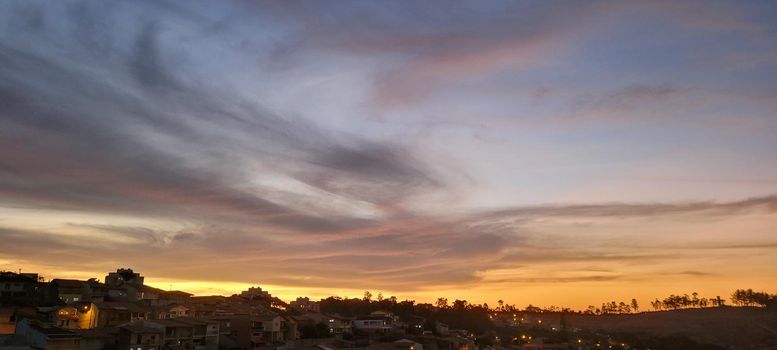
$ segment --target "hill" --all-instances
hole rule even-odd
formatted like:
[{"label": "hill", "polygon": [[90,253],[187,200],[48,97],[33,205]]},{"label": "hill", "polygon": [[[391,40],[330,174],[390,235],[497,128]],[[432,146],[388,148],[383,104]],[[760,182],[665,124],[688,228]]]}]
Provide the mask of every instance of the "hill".
[{"label": "hill", "polygon": [[[586,315],[573,314],[565,316],[568,326],[589,330],[602,330],[608,333],[620,332],[639,333],[646,333],[660,336],[683,335],[700,343],[713,344],[739,349],[750,348],[754,346],[777,346],[777,312],[768,311],[764,308],[746,307],[722,307],[716,308],[689,309],[640,313],[636,314]],[[560,323],[560,315],[556,314],[547,321]]]}]

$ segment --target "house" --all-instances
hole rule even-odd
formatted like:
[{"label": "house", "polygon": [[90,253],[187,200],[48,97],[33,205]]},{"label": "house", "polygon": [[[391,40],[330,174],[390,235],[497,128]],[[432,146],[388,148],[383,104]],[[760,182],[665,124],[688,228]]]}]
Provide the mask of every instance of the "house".
[{"label": "house", "polygon": [[192,336],[195,349],[217,350],[219,348],[220,332],[220,323],[204,319],[198,319],[190,317],[181,317],[174,320],[179,322],[193,326]]},{"label": "house", "polygon": [[105,301],[108,297],[108,290],[109,290],[108,286],[94,278],[90,278],[86,282],[88,286],[90,293],[89,297],[91,302],[101,302]]},{"label": "house", "polygon": [[219,312],[219,308],[214,305],[204,304],[201,304],[194,306],[193,311],[190,312],[194,318],[206,318],[214,316]]},{"label": "house", "polygon": [[367,316],[365,317],[358,317],[352,321],[352,326],[355,331],[370,333],[388,333],[393,329],[394,321],[392,317],[380,316]]},{"label": "house", "polygon": [[88,300],[91,293],[90,292],[89,284],[85,281],[70,279],[55,279],[48,283],[55,288],[58,298],[67,304]]},{"label": "house", "polygon": [[67,329],[78,329],[79,322],[78,311],[76,307],[68,306],[64,306],[55,310],[53,318],[53,323],[59,327]]},{"label": "house", "polygon": [[223,347],[230,348],[237,348],[246,349],[251,347],[251,340],[252,336],[251,325],[251,320],[249,314],[232,314],[228,315],[224,314],[220,314],[207,318],[212,322],[219,323],[219,340]]},{"label": "house", "polygon": [[163,343],[164,328],[159,326],[154,327],[145,325],[141,322],[137,323],[120,326],[119,329],[119,333],[116,340],[116,350],[161,350]]},{"label": "house", "polygon": [[51,322],[60,327],[68,329],[89,329],[96,328],[98,321],[98,310],[95,304],[88,302],[80,302],[55,308],[50,320]]},{"label": "house", "polygon": [[449,332],[449,327],[447,324],[440,322],[435,322],[435,332],[439,335],[444,336],[448,334]]},{"label": "house", "polygon": [[[152,287],[147,285],[142,285],[140,292],[139,299],[143,301],[155,301],[159,299],[160,294],[164,293],[164,290]],[[147,303],[150,304],[152,303]]]},{"label": "house", "polygon": [[326,315],[330,318],[327,320],[327,324],[328,324],[332,333],[335,334],[351,333],[352,329],[352,323],[350,319],[336,315]]},{"label": "house", "polygon": [[212,295],[210,296],[191,296],[189,299],[190,302],[195,303],[207,305],[212,305],[224,303],[227,299],[223,296],[219,295]]},{"label": "house", "polygon": [[111,301],[136,301],[130,297],[131,293],[128,293],[128,290],[132,291],[135,287],[128,286],[124,286],[120,287],[116,286],[107,286],[106,289],[107,294],[106,297]]},{"label": "house", "polygon": [[37,274],[27,274],[8,272],[0,272],[0,304],[4,304],[31,305],[36,303],[39,298],[38,294],[40,278]]},{"label": "house", "polygon": [[92,303],[96,307],[97,327],[102,327],[119,326],[137,320],[145,320],[149,318],[150,310],[149,308],[135,303],[127,302],[116,302],[114,301],[110,302]]},{"label": "house", "polygon": [[192,297],[191,293],[175,290],[168,291],[146,285],[142,285],[140,290],[139,299],[148,305],[167,305],[175,303],[179,303],[187,302]]},{"label": "house", "polygon": [[309,312],[298,316],[295,316],[294,319],[298,324],[300,326],[304,325],[309,326],[314,326],[322,323],[328,326],[330,333],[337,334],[350,333],[351,329],[351,323],[349,319],[336,315],[331,315],[319,313]]},{"label": "house", "polygon": [[282,316],[281,330],[283,334],[283,341],[291,341],[295,340],[300,339],[300,334],[297,321],[293,318],[289,316]]},{"label": "house", "polygon": [[186,306],[177,304],[173,304],[165,309],[159,311],[158,319],[164,319],[191,316],[191,309]]},{"label": "house", "polygon": [[16,335],[24,339],[34,348],[42,349],[67,350],[78,350],[80,344],[81,336],[73,331],[58,327],[44,324],[38,321],[26,319],[18,322],[16,329]]},{"label": "house", "polygon": [[193,295],[193,294],[181,291],[175,290],[170,291],[166,291],[158,296],[160,300],[166,300],[172,302],[176,302],[180,303],[188,301]]},{"label": "house", "polygon": [[116,349],[116,342],[119,332],[119,328],[115,327],[106,327],[102,328],[98,328],[78,330],[73,330],[81,335],[81,338],[79,346],[79,350],[93,350]]},{"label": "house", "polygon": [[424,326],[426,323],[426,318],[419,316],[413,315],[402,319],[406,326],[406,332],[412,334],[422,334],[424,330]]},{"label": "house", "polygon": [[163,337],[162,346],[169,348],[177,348],[200,350],[218,350],[220,342],[220,325],[218,321],[196,319],[189,317],[183,317],[181,318],[143,321],[143,325],[151,327],[155,327],[163,330]]},{"label": "house", "polygon": [[163,331],[163,347],[172,348],[194,349],[194,328],[191,324],[181,322],[173,319],[161,319],[142,322],[146,326],[161,328]]},{"label": "house", "polygon": [[272,314],[267,314],[265,315],[251,316],[251,342],[253,348],[262,347],[279,342],[283,341],[283,335],[281,328],[282,319],[280,316]]},{"label": "house", "polygon": [[320,303],[315,301],[311,301],[308,297],[299,297],[295,300],[290,302],[289,305],[291,308],[300,312],[320,312]]}]

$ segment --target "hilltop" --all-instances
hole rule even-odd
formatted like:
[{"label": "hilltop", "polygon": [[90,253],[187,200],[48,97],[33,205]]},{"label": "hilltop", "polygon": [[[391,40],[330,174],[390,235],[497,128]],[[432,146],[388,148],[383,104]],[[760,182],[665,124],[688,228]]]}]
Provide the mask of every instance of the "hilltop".
[{"label": "hilltop", "polygon": [[[703,308],[648,312],[629,314],[613,314],[597,315],[569,314],[565,315],[567,326],[592,331],[600,330],[609,334],[622,332],[627,333],[645,333],[657,336],[663,336],[682,335],[700,343],[720,345],[739,349],[750,348],[756,345],[777,345],[777,312],[755,307],[718,307],[714,308]],[[539,315],[546,322],[561,324],[561,313]]]}]

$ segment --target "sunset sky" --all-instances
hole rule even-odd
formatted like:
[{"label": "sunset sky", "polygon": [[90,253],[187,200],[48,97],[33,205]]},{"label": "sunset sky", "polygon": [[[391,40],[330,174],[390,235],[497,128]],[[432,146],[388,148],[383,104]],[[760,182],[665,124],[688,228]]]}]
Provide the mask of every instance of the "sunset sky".
[{"label": "sunset sky", "polygon": [[146,284],[204,294],[231,294],[256,284],[287,300],[297,296],[360,296],[365,290],[426,302],[441,296],[478,303],[584,307],[610,300],[650,300],[676,292],[727,297],[734,288],[775,289],[777,276],[777,1],[462,1],[335,1],[82,2],[3,1],[0,5],[0,270],[38,272],[49,278],[101,278],[120,267],[130,267],[146,276]]}]

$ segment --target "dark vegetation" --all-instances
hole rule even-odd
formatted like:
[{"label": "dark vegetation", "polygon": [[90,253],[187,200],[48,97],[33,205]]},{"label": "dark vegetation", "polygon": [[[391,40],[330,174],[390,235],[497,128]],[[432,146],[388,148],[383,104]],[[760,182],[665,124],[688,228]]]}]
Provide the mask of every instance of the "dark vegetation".
[{"label": "dark vegetation", "polygon": [[[709,298],[700,297],[698,293],[673,295],[651,302],[654,312],[643,312],[636,298],[629,301],[603,303],[600,308],[593,307],[580,311],[556,306],[540,307],[531,305],[521,308],[499,301],[494,308],[486,304],[474,304],[458,299],[451,302],[441,296],[435,303],[417,303],[412,300],[398,301],[396,297],[383,298],[380,294],[374,300],[371,293],[365,292],[364,298],[350,298],[330,297],[321,301],[321,311],[349,317],[369,314],[375,311],[385,311],[393,313],[401,318],[420,316],[426,319],[424,330],[434,331],[435,322],[446,323],[452,329],[461,329],[474,333],[478,345],[489,345],[498,343],[519,345],[533,338],[545,338],[546,342],[582,343],[594,348],[598,343],[605,349],[681,349],[718,350],[726,347],[739,348],[748,344],[777,345],[777,338],[762,325],[776,324],[777,316],[774,306],[777,295],[745,289],[738,289],[731,294],[731,307],[720,297]],[[545,323],[536,323],[541,318]]]},{"label": "dark vegetation", "polygon": [[413,316],[420,316],[426,318],[425,330],[433,330],[434,322],[441,322],[447,324],[452,329],[465,329],[477,333],[482,333],[493,329],[493,325],[489,317],[490,310],[487,305],[471,304],[464,300],[455,300],[450,306],[445,298],[440,298],[436,304],[418,303],[412,300],[397,301],[396,297],[382,298],[372,301],[371,296],[360,299],[351,298],[330,297],[322,300],[320,306],[322,313],[335,313],[347,317],[364,315],[381,310],[393,313],[401,318]]}]

